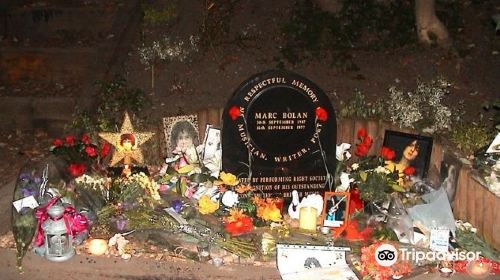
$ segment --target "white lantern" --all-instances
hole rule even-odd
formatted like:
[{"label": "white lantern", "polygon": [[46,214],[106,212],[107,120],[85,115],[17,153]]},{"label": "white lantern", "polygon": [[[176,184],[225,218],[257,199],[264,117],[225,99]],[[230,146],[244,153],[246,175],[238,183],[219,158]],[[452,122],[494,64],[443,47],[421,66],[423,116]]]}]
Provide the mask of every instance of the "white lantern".
[{"label": "white lantern", "polygon": [[43,223],[42,228],[44,232],[45,255],[47,259],[58,262],[70,259],[75,253],[73,246],[73,240],[71,232],[71,224],[67,225],[63,217],[64,212],[65,210],[63,206],[55,205],[48,210],[49,218]]}]

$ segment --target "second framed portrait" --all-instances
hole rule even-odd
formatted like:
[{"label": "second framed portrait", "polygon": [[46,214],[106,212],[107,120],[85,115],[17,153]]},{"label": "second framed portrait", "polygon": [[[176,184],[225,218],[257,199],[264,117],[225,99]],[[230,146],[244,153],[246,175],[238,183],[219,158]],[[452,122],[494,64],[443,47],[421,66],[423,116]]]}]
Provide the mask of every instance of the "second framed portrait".
[{"label": "second framed portrait", "polygon": [[399,172],[403,173],[406,168],[412,167],[414,171],[412,175],[423,179],[427,175],[432,149],[433,139],[430,137],[423,136],[388,130],[385,133],[383,146],[392,149],[395,153],[395,157],[390,161]]},{"label": "second framed portrait", "polygon": [[197,115],[182,115],[184,116],[167,117],[163,119],[163,126],[165,138],[166,150],[166,154],[170,156],[174,150],[178,150],[184,152],[189,149],[194,148],[199,145],[199,137],[197,119]]},{"label": "second framed portrait", "polygon": [[345,226],[348,220],[350,193],[346,192],[325,192],[324,199],[324,206],[322,218],[323,222],[323,226],[328,227],[340,228]]}]

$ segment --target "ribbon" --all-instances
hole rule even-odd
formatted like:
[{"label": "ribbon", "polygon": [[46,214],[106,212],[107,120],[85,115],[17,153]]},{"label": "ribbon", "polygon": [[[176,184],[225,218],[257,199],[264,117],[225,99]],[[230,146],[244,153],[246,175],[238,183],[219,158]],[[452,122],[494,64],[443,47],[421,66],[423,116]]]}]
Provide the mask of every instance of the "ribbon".
[{"label": "ribbon", "polygon": [[[83,232],[88,229],[89,223],[87,217],[77,212],[73,206],[65,206],[64,212],[61,218],[63,219],[68,233],[75,236]],[[48,214],[48,210],[58,201],[60,197],[56,196],[49,201],[46,205],[37,208],[35,212],[35,216],[38,221],[37,232],[35,239],[35,245],[39,247],[44,244],[44,232],[42,226],[45,221],[51,217]]]},{"label": "ribbon", "polygon": [[37,233],[35,239],[35,245],[39,247],[43,245],[44,243],[44,233],[42,227],[43,223],[49,218],[48,211],[49,208],[51,207],[58,201],[59,197],[57,196],[53,198],[45,205],[37,208],[35,212],[35,216],[38,221],[37,229]]}]

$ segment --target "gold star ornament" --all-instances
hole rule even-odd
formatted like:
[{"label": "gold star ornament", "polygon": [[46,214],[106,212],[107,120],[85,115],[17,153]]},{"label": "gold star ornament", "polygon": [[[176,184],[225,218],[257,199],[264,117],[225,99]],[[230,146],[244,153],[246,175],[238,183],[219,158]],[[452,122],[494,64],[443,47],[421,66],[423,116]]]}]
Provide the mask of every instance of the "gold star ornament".
[{"label": "gold star ornament", "polygon": [[99,136],[114,146],[115,150],[112,157],[111,161],[110,166],[113,166],[123,160],[125,164],[131,164],[132,159],[138,163],[142,164],[144,159],[140,146],[149,140],[155,133],[149,132],[135,132],[127,112],[125,112],[125,116],[120,132],[116,133],[99,133]]}]

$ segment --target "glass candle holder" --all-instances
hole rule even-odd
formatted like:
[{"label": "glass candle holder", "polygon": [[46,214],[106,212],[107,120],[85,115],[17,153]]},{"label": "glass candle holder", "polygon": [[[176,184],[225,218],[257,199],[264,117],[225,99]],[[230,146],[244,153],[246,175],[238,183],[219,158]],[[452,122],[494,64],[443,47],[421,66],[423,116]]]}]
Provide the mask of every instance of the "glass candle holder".
[{"label": "glass candle holder", "polygon": [[198,243],[197,248],[199,260],[201,262],[207,262],[209,259],[210,261],[210,245],[208,242],[202,241]]}]

